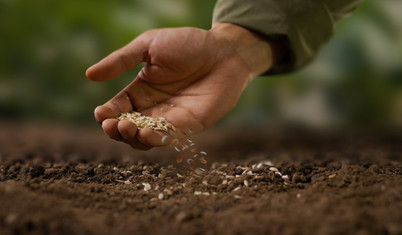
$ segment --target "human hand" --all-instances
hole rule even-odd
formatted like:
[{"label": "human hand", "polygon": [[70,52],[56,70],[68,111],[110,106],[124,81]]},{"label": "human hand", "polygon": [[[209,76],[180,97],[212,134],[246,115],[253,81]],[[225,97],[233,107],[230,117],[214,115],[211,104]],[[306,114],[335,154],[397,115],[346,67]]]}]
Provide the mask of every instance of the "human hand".
[{"label": "human hand", "polygon": [[109,101],[95,109],[95,118],[101,124],[104,131],[109,137],[126,143],[137,149],[148,149],[152,147],[166,145],[160,140],[164,134],[147,128],[139,129],[132,123],[126,120],[120,121],[116,119],[121,113],[135,110],[152,117],[164,117],[177,128],[184,130],[191,129],[193,133],[200,132],[211,126],[226,115],[234,106],[248,83],[256,76],[266,71],[272,66],[273,60],[272,49],[269,41],[262,39],[244,28],[226,23],[217,23],[208,31],[195,28],[178,28],[151,30],[144,33],[122,48],[114,52],[87,70],[86,74],[89,79],[96,81],[106,81],[117,77],[143,62],[147,62],[139,73],[135,80]]}]

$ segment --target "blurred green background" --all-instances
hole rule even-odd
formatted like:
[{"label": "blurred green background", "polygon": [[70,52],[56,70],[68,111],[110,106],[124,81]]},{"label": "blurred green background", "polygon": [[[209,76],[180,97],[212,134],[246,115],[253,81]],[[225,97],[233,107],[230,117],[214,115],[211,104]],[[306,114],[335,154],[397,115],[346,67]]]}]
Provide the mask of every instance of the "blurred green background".
[{"label": "blurred green background", "polygon": [[[211,26],[212,12],[215,0],[192,1],[180,0],[124,0],[116,1],[94,0],[35,0],[0,0],[0,119],[33,120],[37,119],[70,123],[94,123],[93,112],[94,107],[105,102],[131,81],[140,69],[135,69],[118,79],[102,83],[95,83],[85,79],[85,69],[113,51],[121,47],[146,30],[153,28],[191,26],[207,29]],[[296,73],[255,79],[246,90],[237,106],[219,125],[256,125],[274,128],[292,126],[301,126],[315,129],[364,128],[377,128],[402,130],[402,13],[402,1],[390,0],[366,0],[350,17],[337,25],[335,36],[323,49],[314,63]]]}]

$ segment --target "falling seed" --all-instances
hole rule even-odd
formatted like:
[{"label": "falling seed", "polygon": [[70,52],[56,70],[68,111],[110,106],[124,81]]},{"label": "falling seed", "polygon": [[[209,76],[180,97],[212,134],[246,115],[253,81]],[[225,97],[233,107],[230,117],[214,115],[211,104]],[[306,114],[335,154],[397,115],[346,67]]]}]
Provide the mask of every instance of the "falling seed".
[{"label": "falling seed", "polygon": [[202,193],[203,192],[196,191],[195,190],[194,195],[201,195]]},{"label": "falling seed", "polygon": [[208,163],[207,162],[204,157],[202,157],[199,159],[200,163],[204,164]]},{"label": "falling seed", "polygon": [[175,145],[174,148],[177,152],[180,152],[180,148],[179,150]]},{"label": "falling seed", "polygon": [[159,193],[158,198],[160,200],[162,200],[164,198],[164,194],[163,193]]},{"label": "falling seed", "polygon": [[184,145],[184,147],[182,144],[182,148],[181,151],[186,151],[184,150],[188,149],[188,145]]},{"label": "falling seed", "polygon": [[282,178],[284,180],[288,180],[289,178],[289,176],[287,175],[283,175]]},{"label": "falling seed", "polygon": [[192,153],[193,153],[197,151],[197,148],[195,147],[190,150]]},{"label": "falling seed", "polygon": [[187,161],[187,164],[191,165],[193,163],[193,159],[189,159],[191,158],[187,159],[186,163]]},{"label": "falling seed", "polygon": [[333,178],[337,175],[336,174],[332,174],[327,177],[329,178]]},{"label": "falling seed", "polygon": [[183,175],[179,174],[178,172],[177,175],[179,178],[183,178]]},{"label": "falling seed", "polygon": [[237,199],[241,199],[243,197],[239,195],[234,195],[234,198]]},{"label": "falling seed", "polygon": [[194,154],[193,157],[196,158],[198,157],[198,154]]},{"label": "falling seed", "polygon": [[301,194],[299,193],[298,192],[296,196],[298,199],[301,198]]},{"label": "falling seed", "polygon": [[178,156],[176,161],[178,162],[176,163],[181,163],[183,159],[184,158],[180,155],[181,156]]},{"label": "falling seed", "polygon": [[206,155],[208,154],[204,151],[200,151],[200,154]]},{"label": "falling seed", "polygon": [[209,183],[205,180],[203,180],[202,183],[203,184],[207,186],[208,184]]},{"label": "falling seed", "polygon": [[203,192],[202,195],[207,196],[211,195],[210,194],[209,192]]},{"label": "falling seed", "polygon": [[168,138],[168,136],[166,135],[164,135],[161,140],[162,143],[166,143],[166,142]]},{"label": "falling seed", "polygon": [[276,174],[274,175],[277,175],[281,177],[282,177],[282,173],[280,173],[279,171],[274,173]]},{"label": "falling seed", "polygon": [[176,137],[175,139],[173,139],[171,143],[170,144],[170,145],[175,146],[179,143],[179,141]]}]

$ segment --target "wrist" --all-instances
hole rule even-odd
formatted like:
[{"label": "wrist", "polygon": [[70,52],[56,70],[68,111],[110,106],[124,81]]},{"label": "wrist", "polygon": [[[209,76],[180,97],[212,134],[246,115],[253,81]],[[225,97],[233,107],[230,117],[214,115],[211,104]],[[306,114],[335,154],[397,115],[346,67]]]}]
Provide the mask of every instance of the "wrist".
[{"label": "wrist", "polygon": [[267,71],[272,67],[274,62],[273,47],[273,43],[268,38],[264,38],[253,32],[243,27],[229,23],[215,23],[210,31],[219,41],[224,43],[224,47],[235,52],[244,62],[250,70],[253,78]]}]

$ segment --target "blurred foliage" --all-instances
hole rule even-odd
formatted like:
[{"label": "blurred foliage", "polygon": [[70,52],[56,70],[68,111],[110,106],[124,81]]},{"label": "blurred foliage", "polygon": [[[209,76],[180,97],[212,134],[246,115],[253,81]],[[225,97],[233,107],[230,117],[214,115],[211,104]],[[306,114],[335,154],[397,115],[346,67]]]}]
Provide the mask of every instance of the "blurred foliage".
[{"label": "blurred foliage", "polygon": [[[143,32],[153,28],[191,26],[207,29],[211,26],[212,11],[216,0],[191,1],[181,0],[122,0],[118,1],[94,0],[61,0],[57,1],[45,0],[0,0],[0,114],[2,118],[44,118],[63,121],[93,121],[93,107],[105,102],[130,82],[139,70],[135,69],[118,79],[102,83],[94,83],[85,78],[85,69],[113,51],[121,47]],[[402,2],[390,0],[384,1],[367,0],[347,19],[338,24],[335,37],[324,48],[314,63],[297,73],[256,79],[250,85],[242,97],[238,105],[222,123],[227,124],[254,123],[271,126],[292,125],[306,125],[314,127],[357,127],[364,126],[387,127],[402,127],[402,16]]]}]

